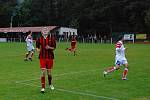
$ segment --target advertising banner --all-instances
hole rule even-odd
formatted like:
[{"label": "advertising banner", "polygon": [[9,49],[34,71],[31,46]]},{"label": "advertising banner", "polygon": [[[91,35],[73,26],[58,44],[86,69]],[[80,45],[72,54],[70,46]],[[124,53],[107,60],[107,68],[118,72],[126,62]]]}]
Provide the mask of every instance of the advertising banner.
[{"label": "advertising banner", "polygon": [[124,39],[127,40],[134,40],[134,34],[124,34]]}]

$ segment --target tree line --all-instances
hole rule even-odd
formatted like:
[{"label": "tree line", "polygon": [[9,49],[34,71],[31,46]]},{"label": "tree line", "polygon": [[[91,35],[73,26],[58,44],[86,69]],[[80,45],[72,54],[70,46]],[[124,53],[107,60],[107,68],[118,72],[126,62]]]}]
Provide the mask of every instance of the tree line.
[{"label": "tree line", "polygon": [[113,32],[149,32],[150,24],[150,0],[23,0],[24,2],[19,3],[18,0],[0,0],[0,27],[10,27],[10,23],[12,22],[13,23],[13,27],[20,26],[40,26],[53,25],[69,27],[73,27],[78,29],[79,33],[100,33],[104,32],[108,33]]}]

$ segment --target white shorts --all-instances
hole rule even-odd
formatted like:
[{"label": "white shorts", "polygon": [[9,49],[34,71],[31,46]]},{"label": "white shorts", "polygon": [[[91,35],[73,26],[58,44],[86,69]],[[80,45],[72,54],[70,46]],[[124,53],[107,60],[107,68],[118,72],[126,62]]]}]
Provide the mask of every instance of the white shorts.
[{"label": "white shorts", "polygon": [[117,65],[121,66],[125,64],[128,64],[127,60],[116,60],[115,63],[115,65]]},{"label": "white shorts", "polygon": [[35,48],[32,46],[27,46],[27,51],[34,51]]}]

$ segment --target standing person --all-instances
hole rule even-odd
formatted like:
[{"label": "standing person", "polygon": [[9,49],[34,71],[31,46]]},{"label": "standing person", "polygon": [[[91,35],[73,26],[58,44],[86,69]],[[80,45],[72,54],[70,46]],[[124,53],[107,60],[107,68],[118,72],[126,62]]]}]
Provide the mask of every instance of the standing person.
[{"label": "standing person", "polygon": [[33,42],[32,33],[33,32],[29,31],[27,36],[25,40],[26,41],[27,51],[26,55],[25,56],[24,61],[32,60],[30,61],[32,61],[33,56],[35,49],[33,45]]},{"label": "standing person", "polygon": [[36,48],[39,53],[40,66],[42,74],[41,75],[41,87],[42,85],[41,92],[44,93],[45,91],[45,83],[46,71],[47,71],[49,86],[50,89],[53,90],[54,90],[54,86],[52,84],[52,77],[51,73],[53,66],[54,60],[53,62],[54,56],[54,51],[56,47],[56,42],[53,36],[49,36],[51,35],[47,33],[49,32],[42,32],[41,31],[42,35],[38,40],[37,38],[36,44]]},{"label": "standing person", "polygon": [[124,67],[124,71],[122,76],[122,80],[126,80],[127,78],[126,77],[128,73],[128,64],[127,60],[125,56],[125,53],[126,49],[123,44],[124,38],[125,37],[121,36],[120,35],[119,40],[116,44],[116,53],[115,62],[115,66],[114,66],[110,68],[109,68],[103,72],[104,76],[104,77],[108,74],[114,71],[119,69],[120,67],[120,66],[124,65],[125,69]]},{"label": "standing person", "polygon": [[74,53],[74,57],[76,54],[76,48],[77,42],[75,36],[72,36],[71,43],[71,48],[66,48],[66,50],[67,50]]}]

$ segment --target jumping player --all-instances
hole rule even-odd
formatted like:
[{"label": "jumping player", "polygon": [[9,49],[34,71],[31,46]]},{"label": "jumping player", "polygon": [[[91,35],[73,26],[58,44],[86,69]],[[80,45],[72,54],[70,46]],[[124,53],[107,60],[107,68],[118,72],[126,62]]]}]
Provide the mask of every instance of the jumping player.
[{"label": "jumping player", "polygon": [[128,73],[128,64],[127,60],[125,56],[125,53],[126,49],[123,44],[124,38],[125,37],[121,36],[120,35],[119,40],[116,44],[116,53],[115,62],[115,66],[114,66],[110,68],[109,68],[103,72],[104,76],[104,77],[110,73],[114,71],[119,69],[120,67],[120,66],[124,65],[125,69],[124,67],[124,70],[122,77],[122,80],[126,80],[127,78],[126,77]]},{"label": "jumping player", "polygon": [[27,51],[26,55],[25,56],[24,61],[32,60],[30,61],[32,61],[33,56],[35,49],[33,45],[33,43],[32,32],[30,31],[29,30],[28,35],[25,40],[26,41]]},{"label": "jumping player", "polygon": [[74,57],[76,54],[76,48],[77,42],[75,36],[72,36],[71,43],[71,48],[68,48],[64,49],[74,53]]},{"label": "jumping player", "polygon": [[42,36],[38,39],[37,38],[36,44],[36,48],[39,53],[40,66],[42,74],[41,75],[41,87],[42,85],[41,92],[44,93],[45,91],[45,83],[46,71],[47,71],[49,86],[50,89],[53,90],[54,90],[54,86],[52,84],[52,77],[51,73],[53,66],[54,60],[53,62],[54,56],[54,51],[56,47],[56,42],[53,36],[49,36],[51,35],[47,33],[49,32],[41,32]]}]

